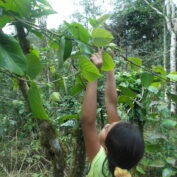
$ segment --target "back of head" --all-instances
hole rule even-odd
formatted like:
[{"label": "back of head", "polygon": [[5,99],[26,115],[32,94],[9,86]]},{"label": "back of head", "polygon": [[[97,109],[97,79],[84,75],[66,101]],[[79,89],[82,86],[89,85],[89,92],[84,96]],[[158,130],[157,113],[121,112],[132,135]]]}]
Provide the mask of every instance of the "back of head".
[{"label": "back of head", "polygon": [[[129,122],[120,122],[114,126],[110,131],[107,136],[105,143],[107,149],[107,153],[109,169],[111,172],[113,176],[127,177],[131,176],[127,172],[127,170],[129,170],[136,165],[143,156],[144,152],[144,141],[141,133],[136,125],[128,123]],[[117,169],[117,173],[115,173],[116,171]]]}]

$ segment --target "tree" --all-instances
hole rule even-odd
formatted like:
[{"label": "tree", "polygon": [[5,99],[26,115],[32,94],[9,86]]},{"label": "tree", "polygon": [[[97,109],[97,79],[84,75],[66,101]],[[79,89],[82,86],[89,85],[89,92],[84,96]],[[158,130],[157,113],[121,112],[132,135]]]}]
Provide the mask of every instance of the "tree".
[{"label": "tree", "polygon": [[[177,21],[175,17],[175,5],[173,1],[166,0],[165,2],[166,8],[166,15],[164,16],[162,12],[161,12],[156,8],[151,5],[147,0],[144,0],[148,5],[160,15],[164,17],[166,21],[167,28],[170,33],[171,37],[170,54],[170,71],[171,73],[175,73],[176,71],[176,41],[177,25]],[[175,83],[171,83],[171,91],[174,95],[176,92],[176,85]],[[171,112],[174,113],[176,112],[176,104],[173,102],[171,102]]]}]

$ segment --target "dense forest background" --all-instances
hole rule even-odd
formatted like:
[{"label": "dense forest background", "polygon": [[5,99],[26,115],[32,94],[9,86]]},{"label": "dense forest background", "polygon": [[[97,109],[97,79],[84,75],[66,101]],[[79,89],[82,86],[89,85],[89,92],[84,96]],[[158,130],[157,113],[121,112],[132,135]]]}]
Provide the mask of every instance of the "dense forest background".
[{"label": "dense forest background", "polygon": [[[84,9],[82,13],[78,11],[71,16],[73,23],[64,22],[56,29],[47,29],[47,16],[56,13],[47,0],[0,0],[0,122],[0,177],[77,177],[86,176],[88,169],[88,163],[86,159],[82,134],[79,120],[83,95],[87,81],[91,81],[99,78],[97,124],[99,130],[108,121],[104,105],[104,90],[105,72],[115,67],[115,73],[118,97],[118,112],[122,119],[137,123],[144,135],[146,147],[146,152],[144,157],[137,167],[132,170],[132,177],[172,177],[176,175],[177,155],[177,122],[176,101],[177,103],[176,85],[177,81],[176,58],[177,12],[177,7],[172,0],[112,0],[110,14],[105,14],[104,0],[78,0],[77,2]],[[104,64],[101,72],[96,69],[89,59],[90,55],[98,50],[102,47]],[[11,34],[6,34],[5,25],[10,25],[12,29]],[[114,59],[110,56],[114,52]]]}]

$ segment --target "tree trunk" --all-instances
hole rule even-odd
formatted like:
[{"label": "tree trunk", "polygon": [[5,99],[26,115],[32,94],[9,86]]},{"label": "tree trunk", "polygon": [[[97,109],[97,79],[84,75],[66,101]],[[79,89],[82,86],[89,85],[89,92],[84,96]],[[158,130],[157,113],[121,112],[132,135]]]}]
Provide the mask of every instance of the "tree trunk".
[{"label": "tree trunk", "polygon": [[[165,71],[167,71],[167,28],[165,18],[163,23],[165,24],[163,24],[164,26],[163,41],[164,46],[163,57],[163,66]],[[167,95],[167,89],[166,84],[164,90],[165,94],[164,92],[164,98],[165,102],[169,103],[167,102],[169,102]],[[166,14],[165,11],[166,11],[165,4],[164,5],[163,14],[165,15]]]},{"label": "tree trunk", "polygon": [[[176,72],[176,36],[175,32],[172,32],[171,35],[171,39],[170,54],[170,72]],[[175,83],[171,83],[171,92],[172,94],[176,94],[176,85]],[[174,113],[176,112],[176,103],[172,101],[171,102],[171,112]]]},{"label": "tree trunk", "polygon": [[[46,150],[48,155],[50,156],[50,160],[52,161],[54,170],[54,177],[64,177],[64,172],[65,162],[62,148],[57,138],[57,132],[55,128],[50,121],[38,120],[38,123],[40,128],[41,134],[40,132],[41,143]],[[22,24],[20,23],[16,23],[16,27],[17,33],[21,47],[25,55],[29,53],[30,45],[26,37],[25,31]],[[27,82],[23,80],[19,80],[19,83],[20,89],[23,95],[26,102],[28,102],[28,84]]]}]

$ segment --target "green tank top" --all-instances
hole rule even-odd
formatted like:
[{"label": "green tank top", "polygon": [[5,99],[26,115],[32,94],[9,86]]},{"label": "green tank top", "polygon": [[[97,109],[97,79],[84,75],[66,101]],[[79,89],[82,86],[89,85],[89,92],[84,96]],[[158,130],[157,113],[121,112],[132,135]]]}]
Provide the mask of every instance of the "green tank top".
[{"label": "green tank top", "polygon": [[[87,176],[88,177],[105,177],[102,172],[102,168],[105,160],[106,158],[106,154],[104,149],[101,145],[101,147],[99,151],[96,155],[92,161],[90,170]],[[106,163],[104,166],[104,169],[103,169],[106,176],[107,177],[111,177],[113,176],[109,173],[108,166]]]}]

